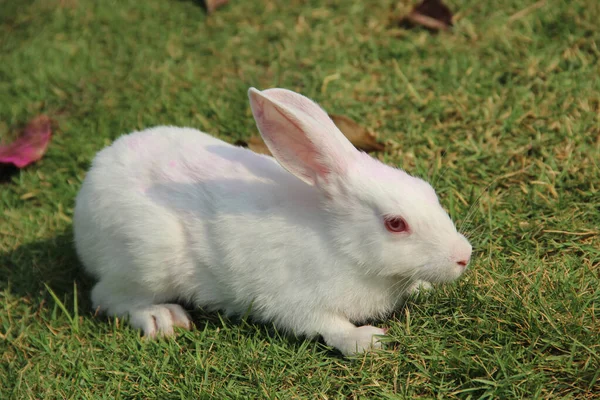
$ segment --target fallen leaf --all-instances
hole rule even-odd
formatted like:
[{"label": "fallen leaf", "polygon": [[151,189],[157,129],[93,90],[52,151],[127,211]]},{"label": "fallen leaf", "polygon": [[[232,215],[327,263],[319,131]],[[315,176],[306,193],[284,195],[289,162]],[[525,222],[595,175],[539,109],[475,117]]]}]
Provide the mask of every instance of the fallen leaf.
[{"label": "fallen leaf", "polygon": [[253,136],[251,137],[250,137],[247,143],[247,147],[256,153],[262,154],[271,155],[271,153],[267,146],[264,142],[260,136]]},{"label": "fallen leaf", "polygon": [[40,159],[46,151],[51,138],[51,119],[44,115],[40,115],[29,122],[19,137],[11,144],[0,146],[0,163],[12,164],[19,168],[22,168]]},{"label": "fallen leaf", "polygon": [[205,0],[204,3],[208,14],[212,14],[216,9],[228,3],[228,0]]},{"label": "fallen leaf", "polygon": [[408,27],[421,26],[432,31],[448,30],[453,25],[452,20],[453,15],[449,8],[439,0],[423,0],[420,4],[416,5],[410,13],[399,21],[400,23]]},{"label": "fallen leaf", "polygon": [[377,141],[375,134],[371,131],[361,126],[353,120],[343,115],[328,114],[338,128],[355,147],[366,152],[377,151],[381,151],[385,150],[385,146]]},{"label": "fallen leaf", "polygon": [[[385,145],[377,142],[375,134],[371,131],[361,126],[351,119],[342,115],[328,114],[338,128],[355,147],[366,152],[377,151],[381,151],[385,150]],[[262,154],[271,155],[270,151],[260,136],[256,135],[251,137],[246,141],[238,140],[235,144],[239,146],[247,147],[256,153]]]}]

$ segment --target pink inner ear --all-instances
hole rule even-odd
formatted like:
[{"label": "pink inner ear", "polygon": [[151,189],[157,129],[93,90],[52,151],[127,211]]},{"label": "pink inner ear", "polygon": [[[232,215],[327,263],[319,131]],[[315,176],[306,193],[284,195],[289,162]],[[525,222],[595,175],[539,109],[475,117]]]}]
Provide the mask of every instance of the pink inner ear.
[{"label": "pink inner ear", "polygon": [[251,109],[255,120],[257,124],[264,123],[264,104],[265,100],[259,97],[252,93],[250,93]]},{"label": "pink inner ear", "polygon": [[[310,137],[307,137],[301,133],[307,127],[302,127],[300,121],[297,120],[289,116],[284,113],[280,113],[281,117],[289,123],[289,127],[295,128],[296,134],[289,136],[289,140],[288,142],[291,148],[303,161],[309,165],[320,175],[325,175],[330,173],[331,169],[324,164],[321,159],[323,156],[317,149],[316,145],[310,140]],[[284,125],[281,129],[287,129]]]},{"label": "pink inner ear", "polygon": [[332,168],[337,168],[341,171],[341,162],[335,158],[336,146],[332,146],[329,142],[335,141],[335,137],[323,127],[328,125],[320,123],[317,118],[322,114],[328,119],[324,122],[332,124],[325,112],[311,101],[295,93],[280,89],[271,89],[262,93],[251,90],[249,94],[253,113],[262,136],[270,150],[283,167],[301,179],[310,184],[314,184],[316,176],[324,178],[332,172]]},{"label": "pink inner ear", "polygon": [[281,114],[264,119],[265,114],[264,110],[260,117],[262,121],[257,121],[261,127],[261,132],[265,141],[273,154],[284,167],[294,174],[300,177],[304,180],[314,181],[315,174],[325,176],[331,172],[327,166],[319,161],[321,154],[317,150],[314,144],[306,140],[302,140],[301,127],[299,127],[297,122],[292,120]]}]

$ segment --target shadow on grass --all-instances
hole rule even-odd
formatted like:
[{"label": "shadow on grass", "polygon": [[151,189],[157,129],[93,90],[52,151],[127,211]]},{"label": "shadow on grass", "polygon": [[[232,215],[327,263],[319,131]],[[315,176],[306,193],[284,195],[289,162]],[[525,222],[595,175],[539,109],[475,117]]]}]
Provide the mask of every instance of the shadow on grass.
[{"label": "shadow on grass", "polygon": [[[10,252],[0,253],[0,291],[8,288],[9,292],[22,298],[35,310],[45,304],[54,306],[55,301],[46,287],[46,284],[63,304],[69,312],[74,309],[76,298],[78,307],[78,313],[82,318],[95,319],[101,324],[110,324],[113,318],[95,314],[90,298],[90,291],[95,283],[94,279],[85,273],[74,249],[72,230],[67,230],[52,238],[24,244]],[[209,312],[196,308],[189,304],[182,304],[191,315],[196,330],[201,331],[205,329],[216,330],[226,325],[233,326],[250,335],[260,335],[261,341],[280,337],[294,347],[301,345],[303,339],[279,333],[271,324],[256,324],[236,317],[228,318],[217,312]]]},{"label": "shadow on grass", "polygon": [[19,171],[19,169],[11,164],[0,164],[0,184],[9,182],[13,179],[11,178],[16,175]]},{"label": "shadow on grass", "polygon": [[[52,305],[54,301],[46,285],[60,299],[68,310],[72,310],[77,298],[78,310],[80,315],[91,318],[96,314],[90,299],[90,292],[95,283],[95,279],[87,274],[78,258],[74,247],[72,230],[61,233],[53,238],[27,243],[10,252],[0,254],[0,288],[8,287],[10,292],[24,298],[28,298],[31,304],[39,306],[44,301]],[[202,328],[207,324],[221,325],[219,317],[216,313],[207,313],[200,310],[191,310],[196,326]],[[186,309],[190,310],[191,306],[187,305]]]},{"label": "shadow on grass", "polygon": [[89,309],[90,303],[88,294],[93,282],[83,271],[77,258],[73,245],[71,231],[65,231],[54,237],[21,245],[16,249],[10,252],[0,253],[0,286],[3,288],[8,285],[9,291],[22,297],[28,297],[32,304],[41,304],[42,300],[51,301],[51,295],[45,287],[45,283],[70,310],[74,306],[74,292],[77,290],[77,300],[79,307]]}]

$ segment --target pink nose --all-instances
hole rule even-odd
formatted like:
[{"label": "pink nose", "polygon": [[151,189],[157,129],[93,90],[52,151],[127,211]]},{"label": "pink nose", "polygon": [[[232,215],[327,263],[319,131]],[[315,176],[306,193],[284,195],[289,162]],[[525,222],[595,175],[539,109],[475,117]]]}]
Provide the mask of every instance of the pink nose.
[{"label": "pink nose", "polygon": [[471,259],[472,247],[466,238],[462,235],[458,235],[456,242],[454,244],[451,259],[455,261],[461,268],[466,268]]}]

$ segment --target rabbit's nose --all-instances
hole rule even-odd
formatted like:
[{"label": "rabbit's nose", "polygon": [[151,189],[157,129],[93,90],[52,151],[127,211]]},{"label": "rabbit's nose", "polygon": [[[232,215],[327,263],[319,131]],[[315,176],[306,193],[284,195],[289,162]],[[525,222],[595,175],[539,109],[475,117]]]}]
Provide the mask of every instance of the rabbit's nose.
[{"label": "rabbit's nose", "polygon": [[454,246],[453,251],[452,259],[460,266],[464,268],[467,266],[471,259],[472,247],[468,241],[464,236],[460,235]]},{"label": "rabbit's nose", "polygon": [[470,260],[470,258],[468,258],[463,260],[457,261],[458,262],[456,263],[462,267],[466,267],[468,264]]}]

